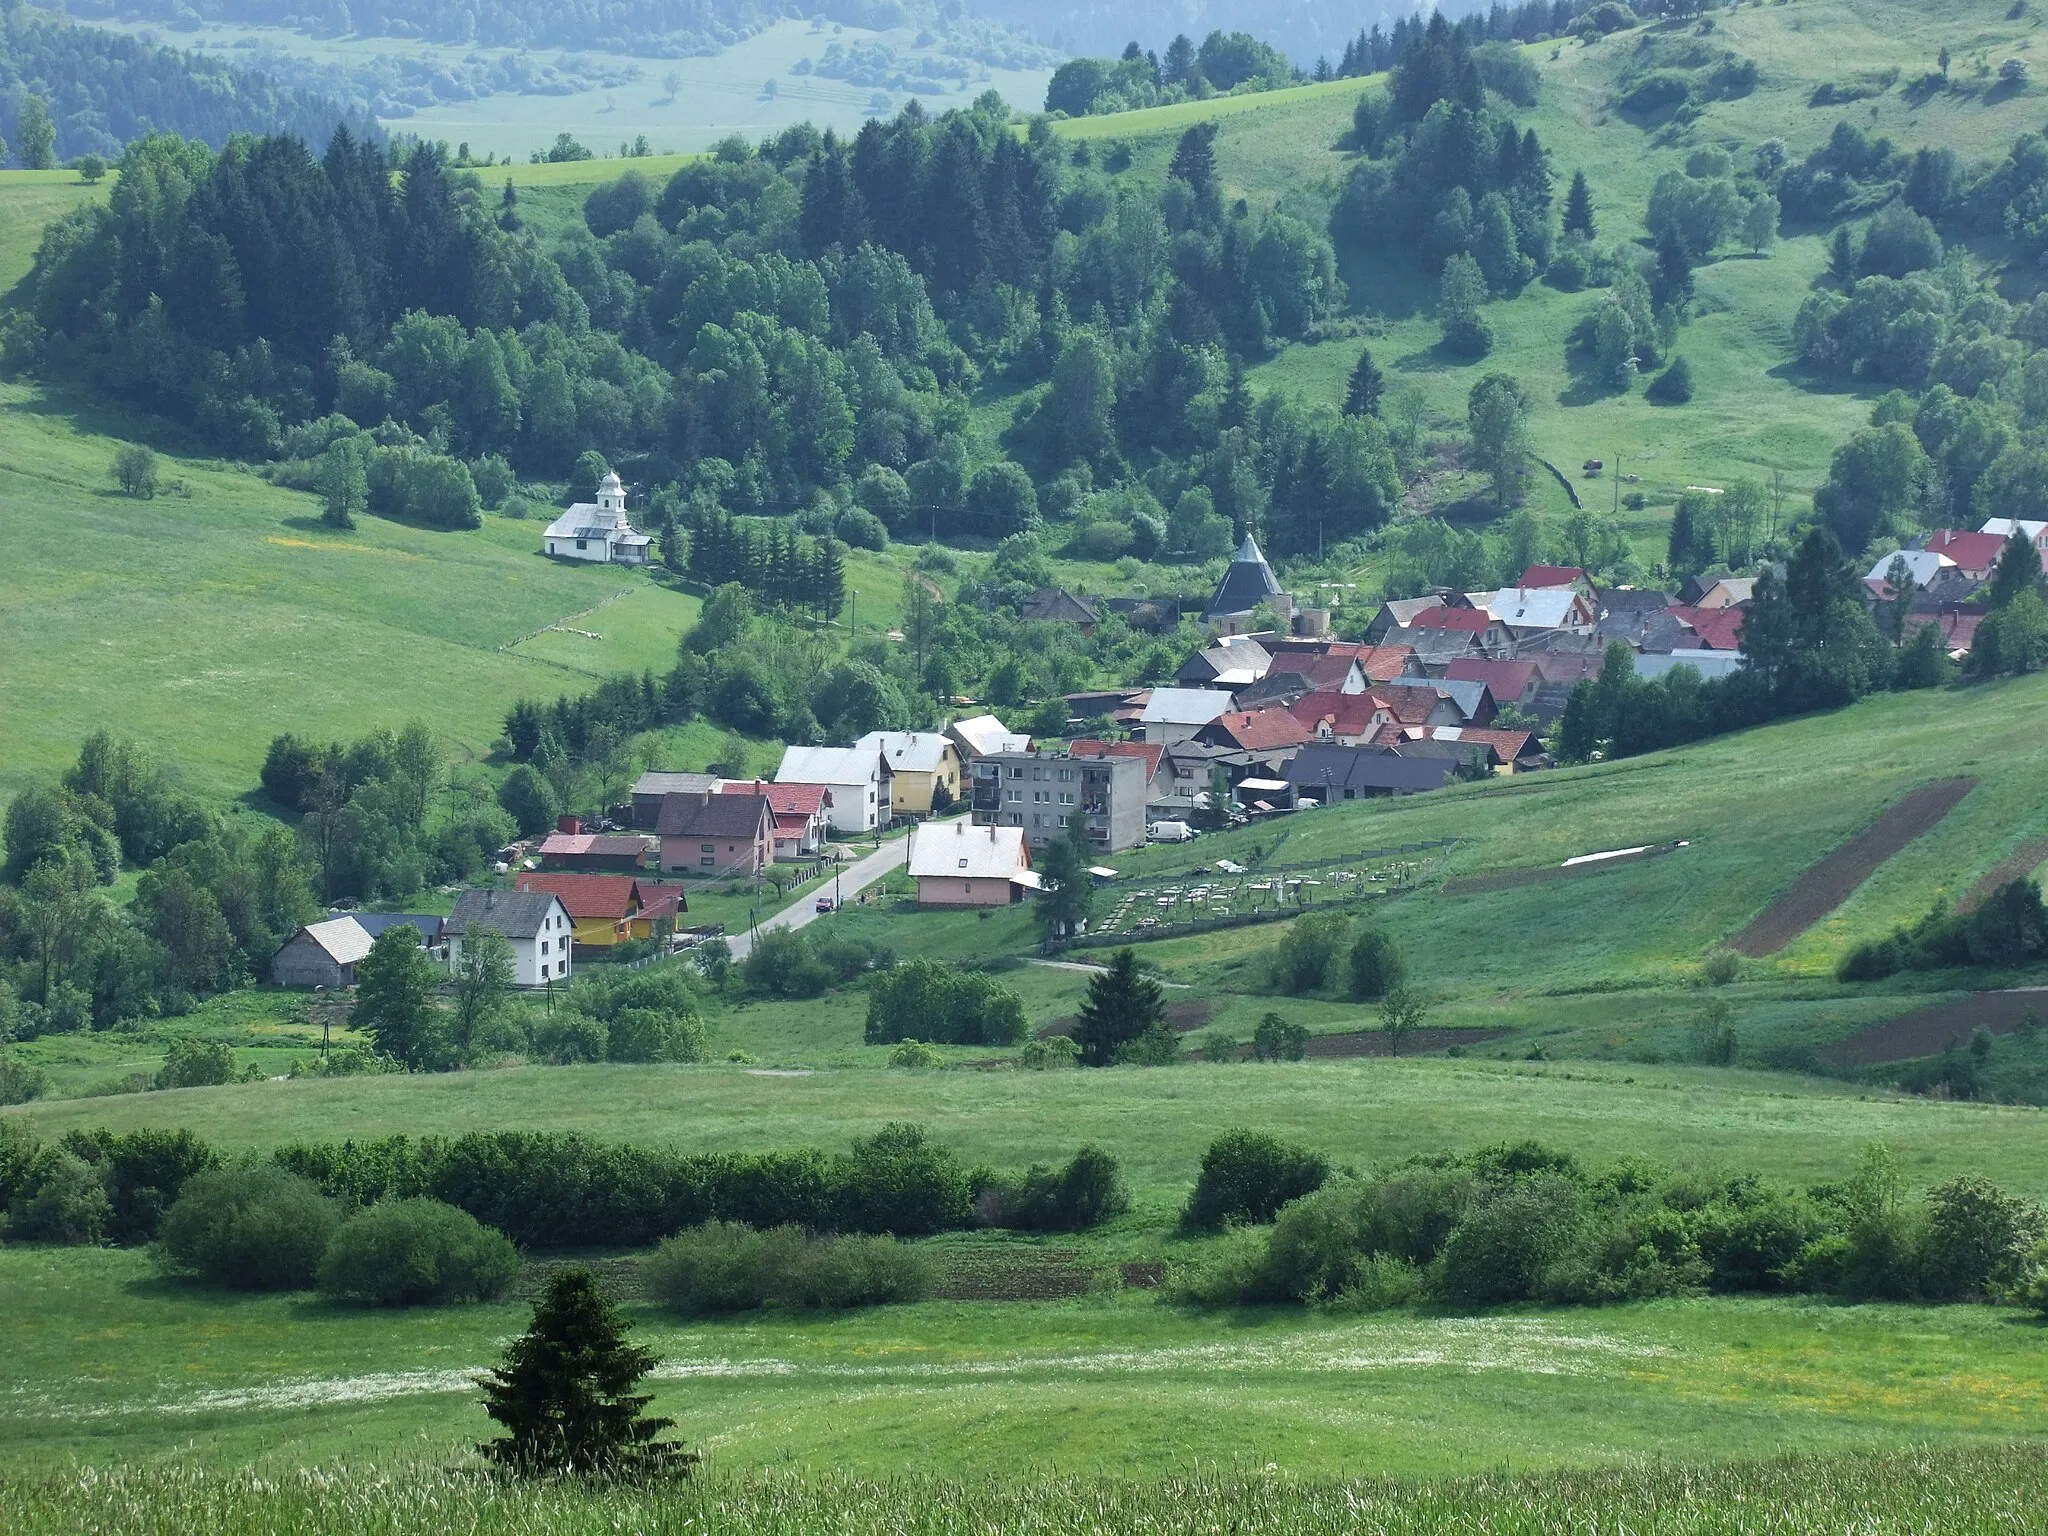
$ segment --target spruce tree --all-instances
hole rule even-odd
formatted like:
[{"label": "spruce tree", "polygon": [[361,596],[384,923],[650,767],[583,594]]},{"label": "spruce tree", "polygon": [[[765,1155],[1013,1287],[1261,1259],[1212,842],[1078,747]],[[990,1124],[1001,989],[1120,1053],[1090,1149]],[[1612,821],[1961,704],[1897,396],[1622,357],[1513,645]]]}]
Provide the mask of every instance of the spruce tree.
[{"label": "spruce tree", "polygon": [[1689,499],[1681,497],[1678,502],[1669,533],[1667,548],[1667,569],[1675,578],[1690,575],[1704,564],[1709,552],[1702,549],[1702,535],[1695,529]]},{"label": "spruce tree", "polygon": [[1135,951],[1127,948],[1116,952],[1106,971],[1091,977],[1088,996],[1081,1008],[1075,1034],[1083,1066],[1098,1067],[1112,1065],[1122,1047],[1141,1036],[1164,1019],[1163,991],[1157,982],[1138,973]]},{"label": "spruce tree", "polygon": [[1575,171],[1568,193],[1563,218],[1563,228],[1566,233],[1580,235],[1589,240],[1596,237],[1597,231],[1594,209],[1589,186],[1582,170]]},{"label": "spruce tree", "polygon": [[1169,176],[1186,184],[1193,190],[1198,204],[1205,213],[1213,216],[1220,207],[1220,196],[1217,184],[1214,143],[1218,130],[1214,122],[1195,124],[1182,135],[1169,168]]},{"label": "spruce tree", "polygon": [[846,585],[843,552],[843,546],[835,538],[823,537],[816,542],[809,568],[809,584],[808,602],[822,620],[833,620],[844,606]]},{"label": "spruce tree", "polygon": [[2015,527],[2002,550],[1993,572],[1987,603],[1994,610],[2005,608],[2023,593],[2040,589],[2043,576],[2041,557],[2022,529]]},{"label": "spruce tree", "polygon": [[557,1273],[534,1312],[529,1330],[508,1348],[504,1363],[482,1380],[487,1414],[509,1433],[478,1448],[487,1458],[520,1474],[644,1475],[662,1472],[686,1472],[698,1457],[660,1436],[674,1421],[644,1413],[652,1395],[631,1392],[657,1362],[651,1351],[626,1343],[627,1325],[590,1270],[578,1267]]},{"label": "spruce tree", "polygon": [[1368,348],[1363,350],[1350,377],[1344,409],[1346,415],[1378,417],[1384,392],[1384,377]]}]

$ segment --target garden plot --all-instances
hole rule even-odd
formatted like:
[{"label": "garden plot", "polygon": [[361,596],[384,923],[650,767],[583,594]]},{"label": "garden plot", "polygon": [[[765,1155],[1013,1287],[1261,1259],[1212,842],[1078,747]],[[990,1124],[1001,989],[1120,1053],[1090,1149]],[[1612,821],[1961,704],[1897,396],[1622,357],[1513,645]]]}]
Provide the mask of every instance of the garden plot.
[{"label": "garden plot", "polygon": [[1432,861],[1412,856],[1374,858],[1369,855],[1268,873],[1245,871],[1232,874],[1193,873],[1119,892],[1113,910],[1090,929],[1092,942],[1146,940],[1176,936],[1204,927],[1283,918],[1325,906],[1386,896],[1417,887],[1435,867]]}]

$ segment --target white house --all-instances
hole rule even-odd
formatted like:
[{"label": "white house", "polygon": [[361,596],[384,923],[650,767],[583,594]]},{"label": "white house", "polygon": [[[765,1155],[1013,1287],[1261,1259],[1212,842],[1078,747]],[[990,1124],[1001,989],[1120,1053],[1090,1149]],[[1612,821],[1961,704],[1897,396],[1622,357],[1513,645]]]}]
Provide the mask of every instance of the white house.
[{"label": "white house", "polygon": [[552,893],[467,890],[460,895],[443,931],[448,941],[451,968],[459,968],[467,936],[474,929],[489,929],[502,935],[510,944],[513,960],[513,981],[516,986],[533,987],[554,983],[567,985],[571,979],[573,928],[564,903]]},{"label": "white house", "polygon": [[1152,690],[1139,722],[1143,741],[1170,746],[1192,739],[1201,729],[1234,707],[1230,692],[1206,688],[1159,688]]},{"label": "white house", "polygon": [[962,821],[924,825],[913,830],[906,856],[908,873],[917,881],[919,906],[996,907],[1011,905],[1039,886],[1038,877],[1030,870],[1030,850],[1022,827],[975,826]]},{"label": "white house", "polygon": [[852,836],[874,831],[888,820],[893,778],[880,751],[873,748],[819,748],[794,746],[787,747],[776,777],[777,784],[823,785],[830,793],[830,826],[842,835]]},{"label": "white house", "polygon": [[546,528],[543,548],[549,556],[588,562],[645,565],[650,560],[651,538],[635,531],[627,520],[625,491],[616,473],[608,473],[599,488],[597,504],[576,503]]}]

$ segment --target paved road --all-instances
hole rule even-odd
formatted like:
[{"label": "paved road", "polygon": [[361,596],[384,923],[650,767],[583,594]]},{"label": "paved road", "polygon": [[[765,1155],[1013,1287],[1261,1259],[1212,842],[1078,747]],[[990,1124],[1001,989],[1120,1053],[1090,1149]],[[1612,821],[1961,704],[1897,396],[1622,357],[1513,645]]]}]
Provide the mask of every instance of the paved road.
[{"label": "paved road", "polygon": [[[819,918],[814,905],[820,896],[837,892],[845,901],[852,901],[864,889],[879,882],[887,873],[906,865],[909,839],[900,837],[884,845],[880,850],[844,867],[838,875],[837,884],[819,887],[784,909],[763,920],[755,932],[773,928],[800,929]],[[734,962],[744,960],[751,950],[754,934],[741,932],[728,936]]]}]

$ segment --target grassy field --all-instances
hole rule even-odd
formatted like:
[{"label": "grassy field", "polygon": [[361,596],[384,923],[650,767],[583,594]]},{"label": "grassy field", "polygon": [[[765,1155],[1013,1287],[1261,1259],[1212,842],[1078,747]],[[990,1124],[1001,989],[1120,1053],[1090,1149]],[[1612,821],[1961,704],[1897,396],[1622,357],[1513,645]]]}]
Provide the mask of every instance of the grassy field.
[{"label": "grassy field", "polygon": [[[644,134],[662,156],[705,149],[732,133],[755,140],[805,120],[851,134],[871,115],[890,115],[913,97],[908,92],[883,90],[890,107],[879,114],[872,105],[876,88],[794,71],[800,60],[821,60],[829,43],[889,46],[905,68],[937,51],[920,43],[916,26],[877,30],[790,19],[776,23],[712,56],[679,58],[538,50],[576,74],[623,79],[621,83],[558,94],[496,94],[468,101],[446,100],[383,121],[389,130],[471,145],[474,153],[522,162],[568,131],[600,156],[616,155],[619,144]],[[273,50],[347,76],[373,65],[380,54],[439,63],[455,71],[472,62],[524,56],[525,50],[450,45],[397,37],[314,37],[286,28],[210,24],[197,31],[175,35],[174,44],[246,68],[260,50]],[[945,95],[918,94],[929,110],[943,110],[993,88],[1022,111],[1041,109],[1052,71],[977,68],[968,82],[948,82]],[[162,30],[133,23],[108,24],[113,31]],[[680,84],[672,97],[663,82],[673,72]]]},{"label": "grassy field", "polygon": [[[2048,1331],[2013,1314],[1978,1308],[1845,1307],[1764,1299],[1644,1304],[1570,1314],[1534,1311],[1467,1319],[1243,1309],[1221,1316],[1163,1305],[1147,1293],[1110,1291],[1066,1303],[932,1303],[834,1317],[768,1314],[720,1322],[689,1321],[631,1302],[639,1339],[660,1354],[655,1401],[720,1474],[778,1470],[881,1478],[909,1471],[969,1478],[1039,1473],[1149,1477],[1259,1467],[1298,1477],[1449,1475],[1678,1458],[1693,1462],[1952,1445],[2037,1434],[2048,1396]],[[11,1347],[0,1369],[1,1476],[107,1463],[259,1468],[458,1461],[490,1430],[471,1383],[526,1317],[519,1303],[392,1313],[335,1307],[300,1296],[238,1296],[156,1278],[137,1252],[13,1249],[0,1252],[0,1305]]]}]

